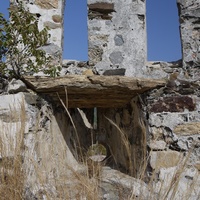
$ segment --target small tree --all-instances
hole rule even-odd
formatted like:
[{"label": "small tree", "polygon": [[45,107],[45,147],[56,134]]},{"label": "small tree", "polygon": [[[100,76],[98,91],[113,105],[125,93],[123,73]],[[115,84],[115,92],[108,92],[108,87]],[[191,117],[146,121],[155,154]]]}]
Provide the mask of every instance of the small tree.
[{"label": "small tree", "polygon": [[9,9],[10,17],[10,21],[5,19],[0,12],[0,71],[1,75],[6,75],[11,77],[20,78],[24,75],[36,73],[41,70],[45,73],[51,76],[57,76],[59,67],[51,65],[52,57],[46,54],[43,50],[38,48],[47,44],[49,37],[47,28],[45,28],[41,31],[39,31],[38,26],[38,20],[36,15],[29,12],[24,9],[21,3],[19,3],[18,6],[13,6]]}]

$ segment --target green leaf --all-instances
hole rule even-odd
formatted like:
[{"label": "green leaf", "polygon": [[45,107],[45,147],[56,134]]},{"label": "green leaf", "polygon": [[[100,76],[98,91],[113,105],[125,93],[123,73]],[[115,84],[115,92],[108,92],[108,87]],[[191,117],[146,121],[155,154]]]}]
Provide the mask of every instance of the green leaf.
[{"label": "green leaf", "polygon": [[[19,3],[14,9],[10,9],[10,13],[11,21],[5,19],[3,15],[0,12],[0,65],[1,69],[0,70],[10,74],[10,76],[15,76],[18,78],[20,78],[22,74],[29,74],[43,70],[45,65],[45,73],[51,76],[57,76],[59,71],[57,67],[51,66],[47,67],[52,60],[52,57],[46,55],[44,51],[37,49],[41,46],[46,45],[48,40],[50,36],[46,27],[41,31],[39,31],[38,26],[38,22],[37,18],[35,14],[30,13],[23,8],[22,3]],[[7,68],[7,64],[9,61],[12,66],[12,70]],[[6,56],[9,60],[4,60]],[[32,60],[33,57],[35,57],[35,61]],[[27,65],[27,67],[23,66]]]}]

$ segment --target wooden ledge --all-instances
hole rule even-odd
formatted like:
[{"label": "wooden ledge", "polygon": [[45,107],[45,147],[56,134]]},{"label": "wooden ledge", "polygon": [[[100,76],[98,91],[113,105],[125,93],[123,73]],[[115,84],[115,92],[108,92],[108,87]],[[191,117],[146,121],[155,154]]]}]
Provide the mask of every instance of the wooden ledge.
[{"label": "wooden ledge", "polygon": [[157,87],[161,87],[166,84],[166,80],[158,80],[150,79],[136,78],[121,76],[101,76],[93,75],[95,76],[73,75],[66,75],[68,76],[52,78],[46,77],[38,77],[28,76],[24,77],[26,84],[31,88],[38,93],[49,95],[52,99],[52,100],[57,102],[59,101],[58,94],[65,103],[66,101],[66,92],[67,90],[68,106],[70,108],[74,108],[76,107],[81,108],[104,107],[121,107],[127,104],[134,97],[140,94]]}]

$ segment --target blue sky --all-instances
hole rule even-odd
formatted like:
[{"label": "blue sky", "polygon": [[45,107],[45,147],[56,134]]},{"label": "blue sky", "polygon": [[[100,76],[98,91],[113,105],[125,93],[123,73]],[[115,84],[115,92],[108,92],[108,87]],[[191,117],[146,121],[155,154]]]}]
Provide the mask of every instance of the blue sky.
[{"label": "blue sky", "polygon": [[[147,45],[148,49],[148,60],[153,61],[173,61],[177,60],[181,58],[181,49],[178,17],[178,13],[176,4],[176,0],[146,0],[147,6],[147,37],[148,41]],[[66,0],[64,34],[64,49],[63,58],[65,59],[88,60],[87,51],[88,47],[87,36],[87,0]],[[0,12],[8,15],[7,10],[8,5],[9,7],[9,0],[1,0],[0,7]]]}]

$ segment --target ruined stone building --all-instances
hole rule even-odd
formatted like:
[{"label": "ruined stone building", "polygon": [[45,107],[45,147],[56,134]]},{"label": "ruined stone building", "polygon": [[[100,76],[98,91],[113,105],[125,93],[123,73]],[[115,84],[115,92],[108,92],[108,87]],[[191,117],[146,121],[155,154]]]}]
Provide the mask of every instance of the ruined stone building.
[{"label": "ruined stone building", "polygon": [[[191,191],[186,198],[183,193],[187,189],[183,189],[175,196],[179,199],[194,199],[199,196],[200,144],[200,27],[200,0],[177,0],[180,23],[180,32],[182,48],[182,60],[177,62],[147,62],[146,9],[146,0],[88,0],[88,51],[89,59],[87,63],[80,62],[63,64],[60,77],[52,79],[47,77],[26,77],[26,85],[35,92],[27,92],[27,89],[0,96],[0,101],[4,103],[0,107],[1,117],[0,126],[7,128],[11,131],[4,131],[2,138],[12,138],[15,142],[22,127],[22,101],[25,115],[23,130],[23,165],[27,177],[25,181],[27,200],[31,196],[43,195],[40,199],[44,199],[45,194],[49,193],[52,199],[59,198],[59,192],[65,188],[74,187],[78,182],[69,181],[72,171],[77,173],[85,171],[82,162],[87,156],[87,152],[91,145],[96,143],[104,145],[107,151],[107,156],[104,161],[106,173],[115,174],[116,170],[126,174],[126,182],[138,177],[147,183],[152,174],[156,174],[155,188],[159,187],[162,182],[172,178],[177,166],[186,159],[184,175],[180,179],[180,188],[190,187]],[[23,3],[30,12],[38,14],[39,28],[48,27],[51,35],[48,45],[42,48],[50,54],[62,65],[63,31],[64,0],[28,0]],[[105,177],[103,199],[112,199],[109,192],[114,189],[109,178]],[[6,117],[12,114],[10,110],[15,110],[16,114],[9,122]],[[75,199],[75,188],[73,194],[65,191],[69,199]],[[13,157],[14,153],[12,148],[7,151],[6,157]],[[119,186],[127,189],[124,183],[118,181]],[[19,2],[15,0],[10,0],[13,4]],[[118,195],[113,199],[121,199]],[[83,72],[90,70],[88,75]],[[144,171],[142,179],[140,172]],[[198,186],[193,186],[194,181]]]}]

